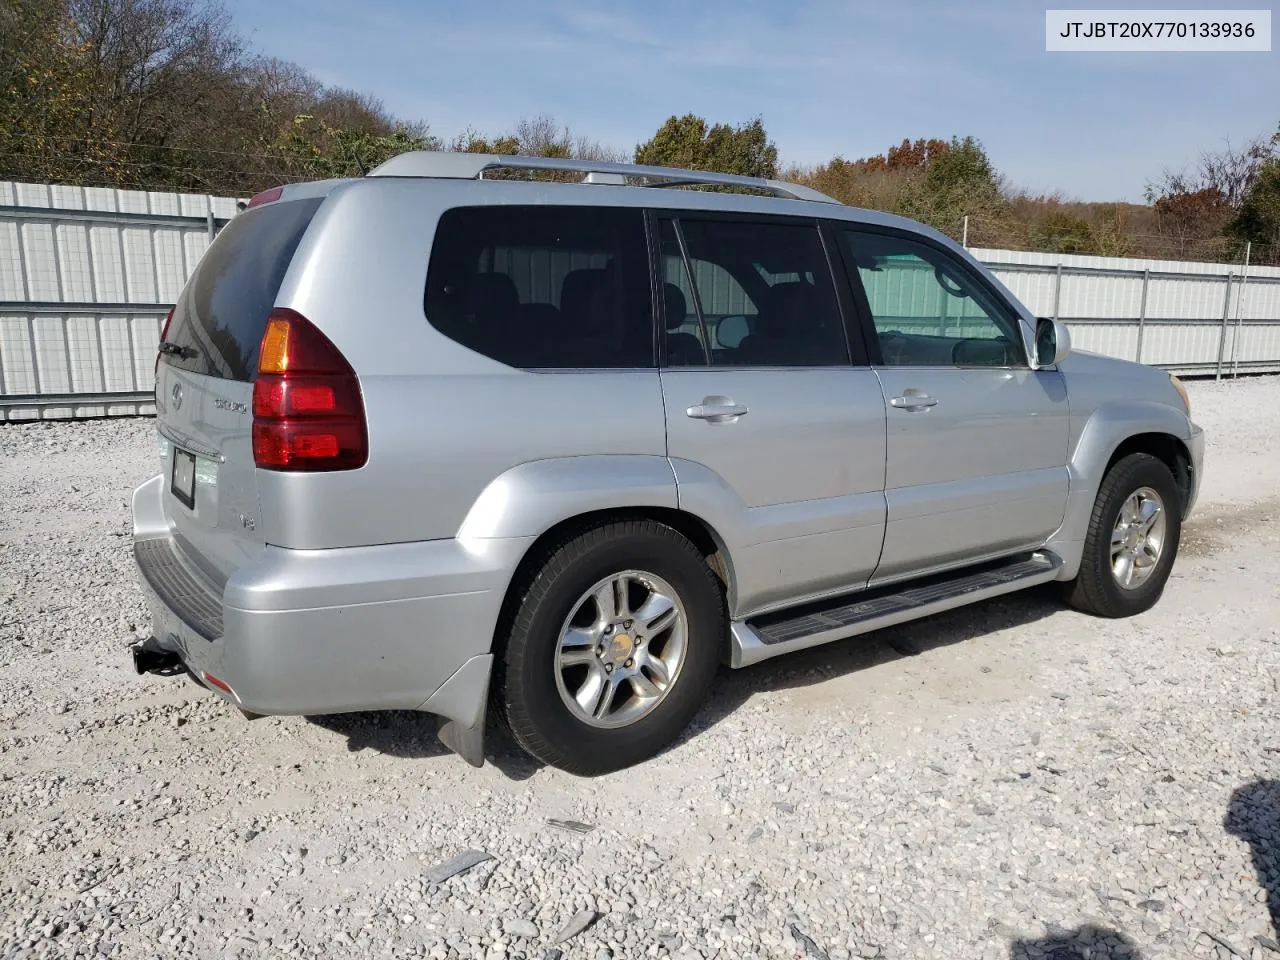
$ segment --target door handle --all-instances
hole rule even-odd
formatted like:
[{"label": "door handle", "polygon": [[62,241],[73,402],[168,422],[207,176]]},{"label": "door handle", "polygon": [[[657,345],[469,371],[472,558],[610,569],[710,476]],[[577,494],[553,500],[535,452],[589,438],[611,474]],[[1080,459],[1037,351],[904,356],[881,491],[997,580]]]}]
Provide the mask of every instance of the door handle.
[{"label": "door handle", "polygon": [[923,393],[908,391],[905,395],[892,398],[889,402],[893,407],[910,411],[922,409],[937,405],[938,400]]},{"label": "door handle", "polygon": [[705,420],[712,423],[731,422],[748,413],[748,409],[745,405],[737,403],[730,398],[718,396],[710,396],[704,398],[702,402],[688,407],[685,414],[691,418]]}]

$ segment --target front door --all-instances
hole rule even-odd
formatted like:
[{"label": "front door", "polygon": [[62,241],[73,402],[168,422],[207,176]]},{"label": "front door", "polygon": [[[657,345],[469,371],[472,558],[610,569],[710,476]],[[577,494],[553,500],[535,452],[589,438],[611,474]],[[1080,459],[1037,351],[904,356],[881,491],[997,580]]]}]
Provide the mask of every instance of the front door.
[{"label": "front door", "polygon": [[851,355],[824,245],[815,220],[718,218],[681,213],[679,220],[658,220],[664,327],[662,388],[666,410],[668,451],[676,476],[681,508],[703,517],[724,538],[734,564],[731,614],[741,618],[781,604],[865,586],[879,558],[884,526],[885,411],[878,380],[861,355]]},{"label": "front door", "polygon": [[1068,403],[1062,377],[1056,369],[1030,369],[1017,314],[978,274],[940,245],[888,231],[841,230],[842,248],[862,289],[859,295],[874,325],[873,349],[879,349],[876,367],[887,408],[886,502],[888,511],[884,547],[873,581],[885,582],[1010,554],[1042,545],[1062,522],[1067,496]]}]

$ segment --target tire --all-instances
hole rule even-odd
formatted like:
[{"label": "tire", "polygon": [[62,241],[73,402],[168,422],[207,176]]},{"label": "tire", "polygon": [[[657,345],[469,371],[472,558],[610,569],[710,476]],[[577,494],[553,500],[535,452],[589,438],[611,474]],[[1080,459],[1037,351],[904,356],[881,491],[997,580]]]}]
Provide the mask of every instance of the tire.
[{"label": "tire", "polygon": [[[1084,545],[1081,567],[1076,579],[1064,585],[1065,600],[1078,610],[1104,618],[1124,618],[1149,610],[1161,597],[1179,547],[1183,499],[1170,469],[1156,457],[1138,452],[1117,461],[1103,479],[1092,513]],[[1133,504],[1141,515],[1148,511],[1143,502],[1156,499],[1163,521],[1153,516],[1148,524],[1140,522],[1135,532]],[[1121,510],[1129,510],[1126,521],[1127,539],[1117,547],[1120,567],[1113,566],[1113,536],[1120,536]],[[1129,587],[1121,585],[1125,578],[1124,555],[1139,554]],[[1144,568],[1140,560],[1152,555],[1141,543],[1150,544],[1157,528],[1160,532],[1155,561]],[[1144,536],[1140,530],[1145,525],[1149,532]]]},{"label": "tire", "polygon": [[[554,545],[516,590],[510,604],[509,627],[497,664],[496,696],[501,713],[518,744],[536,759],[574,774],[596,775],[634,765],[659,753],[680,735],[702,704],[718,666],[725,637],[724,599],[720,583],[697,548],[678,532],[653,520],[609,522],[580,532]],[[658,629],[667,613],[656,617],[652,636],[644,637],[644,621],[664,606],[659,597],[673,600],[672,626]],[[599,713],[611,680],[614,691],[605,712]],[[617,617],[610,634],[601,624]]]}]

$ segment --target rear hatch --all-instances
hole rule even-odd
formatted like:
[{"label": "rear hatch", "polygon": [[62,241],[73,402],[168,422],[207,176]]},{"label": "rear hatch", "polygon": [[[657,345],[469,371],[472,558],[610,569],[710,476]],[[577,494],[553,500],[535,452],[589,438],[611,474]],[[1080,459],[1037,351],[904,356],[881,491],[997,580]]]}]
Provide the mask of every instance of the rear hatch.
[{"label": "rear hatch", "polygon": [[220,588],[234,570],[260,556],[264,546],[252,440],[253,386],[263,334],[288,266],[323,198],[313,197],[294,200],[285,199],[247,209],[231,220],[205,253],[183,291],[165,330],[156,376],[156,403],[166,507],[178,548]]}]

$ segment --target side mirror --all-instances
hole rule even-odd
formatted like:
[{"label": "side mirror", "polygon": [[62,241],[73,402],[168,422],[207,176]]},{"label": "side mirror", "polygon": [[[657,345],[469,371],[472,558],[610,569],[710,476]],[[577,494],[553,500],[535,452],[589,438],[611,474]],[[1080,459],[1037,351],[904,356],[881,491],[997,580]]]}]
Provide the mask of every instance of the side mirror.
[{"label": "side mirror", "polygon": [[1069,331],[1066,325],[1060,321],[1041,317],[1037,322],[1035,342],[1035,367],[1049,367],[1064,360],[1071,353],[1071,340]]}]

